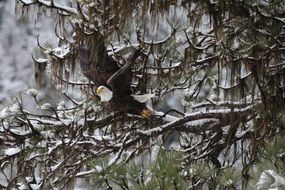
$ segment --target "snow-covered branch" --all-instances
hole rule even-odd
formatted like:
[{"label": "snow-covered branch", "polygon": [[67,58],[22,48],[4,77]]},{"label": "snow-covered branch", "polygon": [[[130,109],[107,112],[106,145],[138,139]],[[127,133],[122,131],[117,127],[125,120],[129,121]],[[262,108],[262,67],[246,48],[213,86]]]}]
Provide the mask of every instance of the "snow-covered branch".
[{"label": "snow-covered branch", "polygon": [[17,0],[23,4],[23,6],[28,6],[37,4],[41,6],[44,6],[48,8],[57,10],[59,14],[65,15],[78,14],[77,10],[74,8],[62,5],[58,3],[53,0],[48,1],[42,0]]}]

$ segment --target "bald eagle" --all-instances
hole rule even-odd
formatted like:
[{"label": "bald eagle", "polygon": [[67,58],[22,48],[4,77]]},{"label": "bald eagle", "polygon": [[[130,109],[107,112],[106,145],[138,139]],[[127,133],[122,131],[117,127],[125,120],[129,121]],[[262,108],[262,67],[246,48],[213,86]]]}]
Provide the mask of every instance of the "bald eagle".
[{"label": "bald eagle", "polygon": [[128,113],[136,115],[140,115],[147,119],[151,118],[152,112],[146,107],[146,100],[152,97],[151,95],[133,95],[131,89],[132,80],[133,74],[131,68],[131,66],[139,56],[141,52],[140,50],[135,51],[132,57],[123,66],[119,64],[120,63],[107,55],[107,51],[104,44],[99,47],[99,52],[98,57],[96,61],[90,59],[91,54],[89,49],[84,46],[79,46],[79,57],[81,69],[86,77],[94,83],[96,89],[96,93],[100,98],[101,102],[109,105],[113,109],[119,111]]}]

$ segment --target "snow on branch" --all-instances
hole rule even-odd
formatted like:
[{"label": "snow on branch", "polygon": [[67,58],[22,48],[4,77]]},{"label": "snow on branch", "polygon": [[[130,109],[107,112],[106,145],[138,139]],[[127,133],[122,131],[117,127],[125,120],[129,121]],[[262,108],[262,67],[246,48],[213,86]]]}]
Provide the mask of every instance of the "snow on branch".
[{"label": "snow on branch", "polygon": [[42,0],[17,0],[20,1],[23,5],[24,6],[28,6],[36,4],[40,5],[45,6],[48,8],[54,9],[58,10],[58,13],[64,15],[78,14],[77,9],[70,7],[62,5],[58,3],[53,0],[48,1]]},{"label": "snow on branch", "polygon": [[[173,130],[192,132],[208,130],[212,130],[211,124],[214,124],[221,127],[225,126],[230,125],[231,121],[229,119],[229,115],[233,114],[239,116],[244,115],[251,112],[254,107],[254,106],[251,105],[246,107],[238,109],[221,109],[205,111],[199,111],[187,114],[182,118],[176,118],[164,125],[147,130],[143,130],[139,129],[138,132],[143,135],[150,136],[154,137],[165,133],[168,131]],[[241,118],[237,117],[237,120]]]}]

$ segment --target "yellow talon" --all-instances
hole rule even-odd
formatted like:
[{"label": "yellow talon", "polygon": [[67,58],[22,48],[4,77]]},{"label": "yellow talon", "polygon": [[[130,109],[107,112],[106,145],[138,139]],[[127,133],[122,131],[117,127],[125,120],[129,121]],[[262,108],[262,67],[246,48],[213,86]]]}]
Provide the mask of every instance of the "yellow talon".
[{"label": "yellow talon", "polygon": [[142,116],[147,119],[151,119],[150,118],[152,115],[151,111],[147,109],[143,109],[141,113]]}]

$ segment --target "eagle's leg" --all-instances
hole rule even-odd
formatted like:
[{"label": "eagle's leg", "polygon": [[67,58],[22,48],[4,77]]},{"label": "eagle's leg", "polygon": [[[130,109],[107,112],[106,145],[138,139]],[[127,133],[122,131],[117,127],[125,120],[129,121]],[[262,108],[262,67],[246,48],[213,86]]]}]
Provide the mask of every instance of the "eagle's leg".
[{"label": "eagle's leg", "polygon": [[152,115],[152,112],[151,111],[147,109],[143,109],[141,113],[142,116],[146,119],[150,119]]}]

